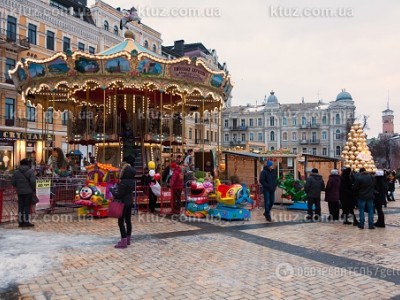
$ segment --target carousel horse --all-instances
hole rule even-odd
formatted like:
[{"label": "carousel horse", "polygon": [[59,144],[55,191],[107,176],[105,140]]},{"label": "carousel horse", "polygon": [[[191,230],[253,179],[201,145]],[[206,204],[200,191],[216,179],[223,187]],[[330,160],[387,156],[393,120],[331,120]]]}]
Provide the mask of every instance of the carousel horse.
[{"label": "carousel horse", "polygon": [[120,21],[120,30],[122,30],[129,22],[136,21],[139,23],[137,24],[141,24],[141,19],[139,16],[135,7],[131,7],[130,11],[123,10],[124,14],[123,18]]}]

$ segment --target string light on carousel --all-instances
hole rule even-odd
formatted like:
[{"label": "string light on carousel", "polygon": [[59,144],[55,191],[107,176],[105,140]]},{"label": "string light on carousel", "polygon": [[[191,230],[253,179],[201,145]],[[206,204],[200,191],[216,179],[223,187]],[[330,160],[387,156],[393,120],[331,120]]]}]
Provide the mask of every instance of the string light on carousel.
[{"label": "string light on carousel", "polygon": [[359,172],[360,168],[365,168],[369,172],[376,172],[377,168],[376,167],[372,156],[367,144],[366,135],[364,132],[360,123],[354,123],[349,131],[347,141],[344,147],[342,152],[341,157],[344,161],[344,167],[349,168],[355,172]]}]

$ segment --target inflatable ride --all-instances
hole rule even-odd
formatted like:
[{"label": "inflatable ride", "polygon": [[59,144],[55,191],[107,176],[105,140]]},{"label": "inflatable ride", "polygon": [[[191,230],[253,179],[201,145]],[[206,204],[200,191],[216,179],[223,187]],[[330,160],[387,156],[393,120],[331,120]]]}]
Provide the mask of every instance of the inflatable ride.
[{"label": "inflatable ride", "polygon": [[208,194],[213,191],[213,184],[207,180],[203,180],[199,179],[198,181],[192,181],[190,185],[190,190],[187,196],[187,206],[185,212],[185,216],[190,217],[203,218],[207,216],[210,209],[208,202]]},{"label": "inflatable ride", "polygon": [[78,215],[81,216],[108,217],[108,208],[109,200],[106,199],[104,194],[105,188],[100,187],[92,184],[88,184],[79,189],[75,193],[75,204],[83,206],[78,209]]},{"label": "inflatable ride", "polygon": [[210,216],[216,217],[227,220],[249,220],[251,216],[251,213],[247,206],[253,204],[253,201],[250,197],[250,192],[245,184],[232,184],[234,185],[219,184],[217,187],[216,199],[218,203],[215,209],[210,209]]}]

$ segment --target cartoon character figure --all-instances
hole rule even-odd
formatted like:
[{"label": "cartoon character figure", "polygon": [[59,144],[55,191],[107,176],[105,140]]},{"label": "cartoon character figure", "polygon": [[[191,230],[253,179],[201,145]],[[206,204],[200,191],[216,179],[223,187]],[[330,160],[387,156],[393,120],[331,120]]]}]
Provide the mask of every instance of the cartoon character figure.
[{"label": "cartoon character figure", "polygon": [[208,181],[200,182],[202,181],[192,181],[190,188],[190,192],[187,199],[188,203],[187,208],[184,214],[189,217],[203,218],[207,215],[210,208],[208,204],[208,196],[209,192],[213,190],[213,184]]}]

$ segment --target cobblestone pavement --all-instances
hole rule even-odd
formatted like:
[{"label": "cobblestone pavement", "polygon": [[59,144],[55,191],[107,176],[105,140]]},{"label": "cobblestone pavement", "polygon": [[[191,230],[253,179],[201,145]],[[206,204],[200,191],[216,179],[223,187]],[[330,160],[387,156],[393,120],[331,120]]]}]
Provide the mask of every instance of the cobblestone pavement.
[{"label": "cobblestone pavement", "polygon": [[[214,220],[191,222],[142,213],[133,217],[134,241],[127,249],[113,249],[120,233],[115,219],[80,219],[74,214],[39,215],[35,221],[35,229],[18,230],[14,222],[0,226],[0,252],[15,254],[15,259],[24,260],[24,255],[37,260],[38,267],[29,275],[29,264],[15,265],[9,263],[0,275],[12,273],[15,267],[27,276],[18,275],[5,287],[0,285],[0,298],[17,299],[174,299],[389,299],[400,299],[400,193],[396,193],[398,201],[390,202],[385,210],[387,227],[373,230],[360,230],[353,226],[329,222],[305,223],[303,211],[288,211],[282,205],[273,208],[273,223],[266,223],[260,209],[254,209],[251,221],[225,222]],[[323,213],[327,214],[327,205],[323,202]],[[22,248],[25,243],[30,243],[31,248]]]}]

